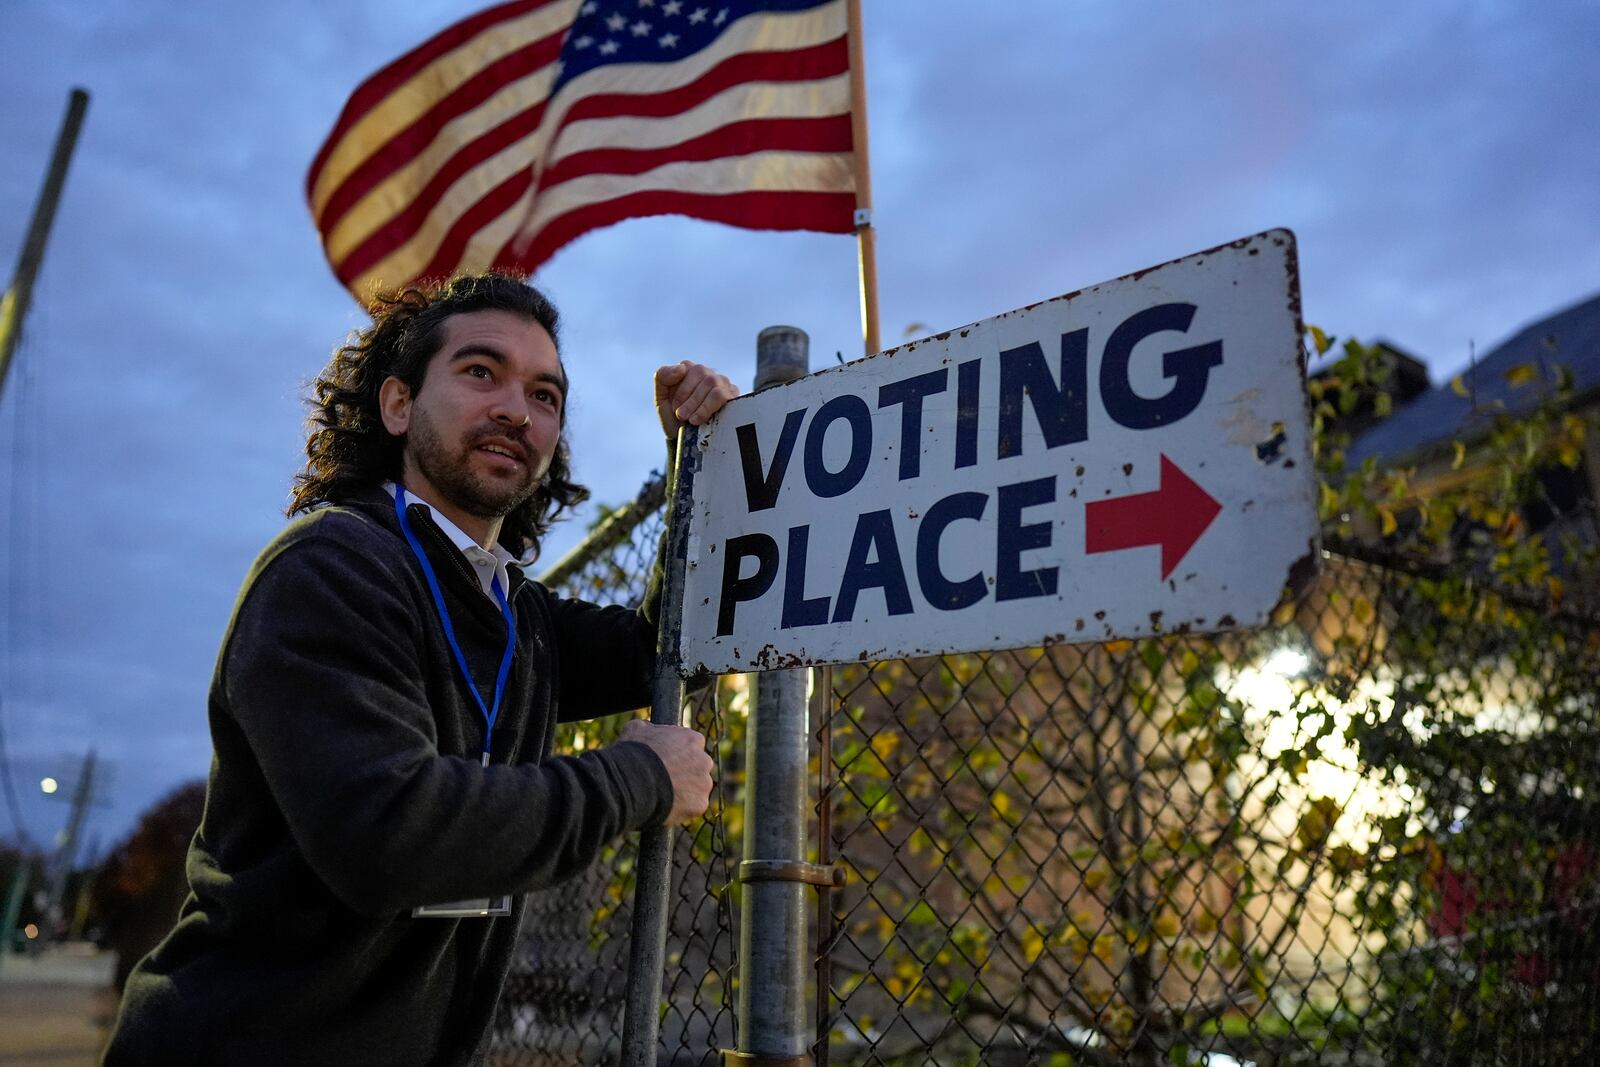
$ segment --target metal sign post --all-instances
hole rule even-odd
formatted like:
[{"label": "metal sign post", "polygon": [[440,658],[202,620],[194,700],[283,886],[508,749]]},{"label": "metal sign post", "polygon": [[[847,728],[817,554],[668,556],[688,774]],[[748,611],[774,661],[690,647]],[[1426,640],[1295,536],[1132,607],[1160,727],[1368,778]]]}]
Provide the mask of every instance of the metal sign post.
[{"label": "metal sign post", "polygon": [[1317,566],[1317,523],[1294,236],[1278,229],[732,400],[702,436],[702,466],[694,491],[683,623],[685,669],[723,672],[1220,630],[1261,624],[1284,590]]},{"label": "metal sign post", "polygon": [[[832,874],[806,861],[808,741],[807,671],[784,670],[763,672],[755,680],[754,710],[747,728],[744,848],[739,878],[742,885],[739,958],[738,1049],[723,1051],[728,1067],[800,1067],[808,1064],[812,1033],[806,1019],[809,938],[806,903],[807,885],[826,882]],[[770,327],[758,336],[756,392],[802,378],[808,372],[808,335],[793,327]]]}]

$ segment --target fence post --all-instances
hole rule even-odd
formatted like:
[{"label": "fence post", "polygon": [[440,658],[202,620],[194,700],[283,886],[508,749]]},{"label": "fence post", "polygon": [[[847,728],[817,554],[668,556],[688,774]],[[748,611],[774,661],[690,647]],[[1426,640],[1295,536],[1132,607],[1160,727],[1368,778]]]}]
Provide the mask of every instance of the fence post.
[{"label": "fence post", "polygon": [[[806,1024],[808,936],[806,898],[810,867],[806,862],[808,728],[806,670],[780,670],[756,675],[754,711],[748,725],[740,935],[737,1050],[726,1056],[726,1063],[772,1067],[808,1064],[811,1033]],[[809,371],[809,338],[802,329],[776,325],[760,332],[757,342],[756,390],[804,377]]]},{"label": "fence post", "polygon": [[[665,944],[670,920],[673,831],[663,826],[642,830],[638,850],[620,1055],[621,1067],[646,1067],[657,1062]],[[698,464],[698,427],[681,426],[666,489],[667,522],[664,582],[658,620],[657,662],[652,683],[651,722],[683,726],[683,683],[676,670],[680,656],[683,589],[694,474]]]}]

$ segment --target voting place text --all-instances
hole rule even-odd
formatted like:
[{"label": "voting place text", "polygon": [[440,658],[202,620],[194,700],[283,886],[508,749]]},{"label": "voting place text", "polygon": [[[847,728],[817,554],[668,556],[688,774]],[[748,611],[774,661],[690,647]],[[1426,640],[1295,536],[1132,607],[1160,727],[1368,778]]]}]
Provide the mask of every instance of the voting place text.
[{"label": "voting place text", "polygon": [[683,627],[684,669],[751,670],[1251,626],[1265,620],[1294,569],[1315,566],[1317,529],[1293,235],[1278,229],[734,400],[702,433],[692,512]]}]

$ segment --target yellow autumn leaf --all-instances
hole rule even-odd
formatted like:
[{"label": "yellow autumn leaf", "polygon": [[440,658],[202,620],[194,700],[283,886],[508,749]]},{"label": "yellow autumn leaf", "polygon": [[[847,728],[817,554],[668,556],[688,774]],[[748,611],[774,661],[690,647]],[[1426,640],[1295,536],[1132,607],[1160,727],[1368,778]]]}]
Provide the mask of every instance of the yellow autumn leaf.
[{"label": "yellow autumn leaf", "polygon": [[1008,797],[1004,793],[996,792],[991,795],[991,805],[998,815],[1004,816],[1008,814],[1010,807],[1010,802]]},{"label": "yellow autumn leaf", "polygon": [[1464,398],[1468,396],[1469,392],[1465,382],[1461,375],[1455,375],[1450,382],[1450,388],[1452,392],[1459,396]]},{"label": "yellow autumn leaf", "polygon": [[1397,521],[1392,509],[1386,506],[1379,505],[1378,509],[1381,525],[1382,536],[1392,536],[1397,530]]},{"label": "yellow autumn leaf", "polygon": [[1323,330],[1315,325],[1308,325],[1307,330],[1311,334],[1317,355],[1325,355],[1331,346],[1331,341]]},{"label": "yellow autumn leaf", "polygon": [[1132,646],[1132,642],[1127,640],[1119,640],[1107,642],[1103,646],[1107,653],[1114,655],[1120,655],[1126,653]]},{"label": "yellow autumn leaf", "polygon": [[1177,935],[1181,927],[1178,917],[1171,912],[1164,912],[1156,918],[1153,927],[1154,931],[1161,937],[1170,938]]},{"label": "yellow autumn leaf", "polygon": [[1027,962],[1031,963],[1037,960],[1043,949],[1045,940],[1043,935],[1035,928],[1030,926],[1023,936],[1022,945],[1024,956]]},{"label": "yellow autumn leaf", "polygon": [[1519,364],[1508,369],[1504,375],[1505,381],[1514,388],[1518,388],[1534,380],[1536,376],[1536,368],[1531,364]]},{"label": "yellow autumn leaf", "polygon": [[1091,890],[1095,890],[1105,883],[1108,877],[1108,872],[1102,868],[1092,868],[1084,873],[1082,880],[1084,886]]},{"label": "yellow autumn leaf", "polygon": [[880,759],[886,761],[888,756],[897,748],[900,740],[899,735],[885,731],[878,734],[872,738],[871,749]]},{"label": "yellow autumn leaf", "polygon": [[1451,466],[1451,470],[1459,470],[1464,464],[1467,453],[1466,445],[1460,441],[1453,441],[1454,456]]},{"label": "yellow autumn leaf", "polygon": [[1320,513],[1325,517],[1332,515],[1337,511],[1340,505],[1340,500],[1338,492],[1326,482],[1320,484]]}]

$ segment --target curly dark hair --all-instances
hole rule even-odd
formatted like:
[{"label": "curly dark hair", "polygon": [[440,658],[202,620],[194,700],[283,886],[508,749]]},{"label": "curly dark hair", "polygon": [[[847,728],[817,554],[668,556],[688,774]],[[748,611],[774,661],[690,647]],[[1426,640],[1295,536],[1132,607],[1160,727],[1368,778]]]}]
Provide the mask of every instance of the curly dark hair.
[{"label": "curly dark hair", "polygon": [[[328,503],[342,503],[355,493],[401,478],[404,439],[390,434],[380,418],[379,390],[391,375],[406,383],[414,396],[420,391],[428,363],[443,345],[443,323],[453,315],[482,310],[501,310],[524,316],[544,327],[559,350],[558,313],[547,297],[518,277],[496,273],[459,276],[441,284],[424,284],[374,296],[371,304],[373,323],[337,350],[310,388],[306,467],[296,475],[287,512],[291,516]],[[545,477],[532,497],[503,518],[499,543],[516,556],[538,548],[540,540],[560,514],[587,499],[589,490],[571,480],[570,454],[563,431]]]}]

